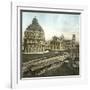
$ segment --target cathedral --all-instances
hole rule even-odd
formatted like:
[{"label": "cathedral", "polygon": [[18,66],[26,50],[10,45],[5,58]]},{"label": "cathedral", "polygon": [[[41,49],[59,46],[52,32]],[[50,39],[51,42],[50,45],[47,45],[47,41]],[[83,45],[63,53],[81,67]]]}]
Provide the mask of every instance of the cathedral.
[{"label": "cathedral", "polygon": [[30,54],[34,53],[38,54],[36,53],[43,53],[47,50],[56,51],[69,50],[75,47],[76,38],[74,33],[72,36],[72,40],[65,40],[64,36],[62,34],[60,37],[54,36],[53,35],[52,40],[48,41],[45,40],[45,34],[43,29],[38,22],[37,18],[35,17],[34,17],[31,24],[27,27],[24,33],[24,37],[23,48],[23,52],[27,54],[28,54],[32,53]]}]

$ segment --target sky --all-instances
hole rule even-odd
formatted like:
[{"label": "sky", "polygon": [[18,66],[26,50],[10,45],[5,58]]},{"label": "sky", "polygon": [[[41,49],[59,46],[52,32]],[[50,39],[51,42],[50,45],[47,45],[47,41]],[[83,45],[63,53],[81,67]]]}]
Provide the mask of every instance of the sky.
[{"label": "sky", "polygon": [[32,22],[32,20],[35,16],[38,20],[39,25],[40,24],[43,29],[45,33],[45,39],[48,40],[52,39],[53,36],[57,36],[59,37],[63,34],[66,39],[72,39],[72,34],[76,34],[76,40],[79,41],[80,24],[80,15],[78,14],[65,14],[61,13],[63,14],[57,13],[41,13],[37,12],[39,13],[35,12],[23,12],[22,15],[22,31],[24,32],[26,30],[27,26],[31,24]]}]

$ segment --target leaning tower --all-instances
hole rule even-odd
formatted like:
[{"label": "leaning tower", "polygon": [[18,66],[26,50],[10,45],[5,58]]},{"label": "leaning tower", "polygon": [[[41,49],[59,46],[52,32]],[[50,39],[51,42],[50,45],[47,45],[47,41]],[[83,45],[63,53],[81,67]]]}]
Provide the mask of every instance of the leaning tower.
[{"label": "leaning tower", "polygon": [[71,48],[71,56],[72,60],[75,60],[76,54],[75,52],[76,48],[76,38],[75,34],[72,35]]}]

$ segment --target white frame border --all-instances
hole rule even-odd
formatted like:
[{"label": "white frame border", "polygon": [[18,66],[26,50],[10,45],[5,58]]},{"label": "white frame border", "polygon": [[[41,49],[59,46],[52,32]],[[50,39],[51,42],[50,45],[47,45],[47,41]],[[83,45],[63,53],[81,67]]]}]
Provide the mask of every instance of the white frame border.
[{"label": "white frame border", "polygon": [[[86,25],[87,15],[87,8],[84,6],[76,6],[68,5],[70,6],[64,5],[57,5],[55,4],[53,5],[45,3],[39,4],[26,3],[24,2],[25,3],[19,2],[14,2],[12,3],[11,4],[11,32],[12,30],[11,35],[11,47],[12,45],[11,54],[12,54],[11,57],[11,74],[12,72],[11,79],[11,86],[12,88],[16,88],[21,87],[21,88],[26,87],[31,87],[52,86],[69,85],[73,84],[77,85],[75,84],[83,84],[87,83],[87,63],[85,61],[87,58],[85,53],[87,50],[85,49],[85,45],[87,38],[84,38],[87,36],[87,32],[85,32],[85,29],[87,29],[87,23]],[[34,78],[27,80],[20,80],[20,56],[19,58],[20,54],[20,26],[19,24],[20,20],[19,13],[17,13],[21,10],[20,9],[42,10],[49,10],[49,11],[53,10],[67,12],[80,12],[81,14],[81,23],[80,44],[81,44],[80,47],[80,64],[81,62],[80,66],[81,70],[80,74],[81,73],[80,77],[74,76],[75,77],[71,76],[73,77],[66,76],[63,78],[64,77],[56,77],[46,78],[40,79],[42,78],[35,78],[34,80]],[[26,6],[25,8],[21,6]],[[64,78],[67,77],[69,78]]]}]

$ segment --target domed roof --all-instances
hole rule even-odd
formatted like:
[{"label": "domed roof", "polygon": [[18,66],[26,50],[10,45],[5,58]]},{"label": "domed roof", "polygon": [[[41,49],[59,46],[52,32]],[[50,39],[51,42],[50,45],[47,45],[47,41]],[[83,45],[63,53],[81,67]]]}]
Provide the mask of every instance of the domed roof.
[{"label": "domed roof", "polygon": [[32,21],[32,25],[31,23],[26,29],[27,30],[36,30],[42,32],[44,32],[41,26],[40,26],[36,17],[34,17]]}]

